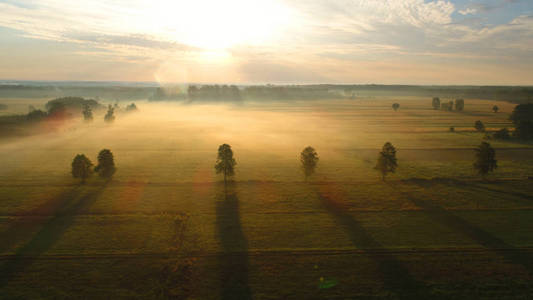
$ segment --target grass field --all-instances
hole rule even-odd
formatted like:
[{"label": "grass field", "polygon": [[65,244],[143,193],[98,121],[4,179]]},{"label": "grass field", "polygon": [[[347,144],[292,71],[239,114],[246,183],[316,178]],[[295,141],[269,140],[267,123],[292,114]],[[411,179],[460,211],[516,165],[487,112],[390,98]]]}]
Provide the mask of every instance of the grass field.
[{"label": "grass field", "polygon": [[[115,124],[105,125],[100,114],[91,125],[75,120],[58,124],[42,124],[41,135],[0,140],[0,298],[71,298],[244,299],[377,298],[407,299],[420,298],[529,298],[533,290],[533,144],[492,140],[499,168],[483,182],[472,168],[474,149],[483,139],[484,134],[475,132],[474,122],[481,119],[489,130],[512,127],[508,118],[515,105],[502,101],[466,100],[464,113],[431,110],[431,98],[393,98],[292,102],[246,102],[242,105],[191,105],[138,102],[138,114],[118,114]],[[70,163],[76,154],[84,153],[94,162],[100,149],[112,149],[118,169],[110,183],[93,176],[84,186],[70,177]],[[236,176],[227,189],[213,170],[218,144],[231,144],[237,161]],[[384,182],[373,168],[380,148],[387,141],[398,148],[399,169]],[[300,151],[307,145],[315,147],[320,157],[317,173],[305,183],[298,159]],[[402,105],[396,113],[390,107],[395,101]],[[496,104],[501,110],[492,114],[491,107]],[[18,110],[26,100],[17,98]],[[45,103],[32,100],[34,107]],[[448,132],[451,125],[457,132]]]}]

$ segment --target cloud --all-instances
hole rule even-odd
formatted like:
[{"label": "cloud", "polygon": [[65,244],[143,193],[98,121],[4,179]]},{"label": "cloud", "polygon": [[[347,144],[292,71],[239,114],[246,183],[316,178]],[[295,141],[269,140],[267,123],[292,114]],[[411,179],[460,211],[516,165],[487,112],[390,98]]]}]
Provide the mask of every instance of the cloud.
[{"label": "cloud", "polygon": [[467,9],[459,10],[458,13],[462,15],[476,14],[478,10],[474,8],[465,8]]},{"label": "cloud", "polygon": [[[201,39],[204,34],[216,32],[219,40],[229,40],[235,37],[202,21],[202,11],[190,11],[198,6],[183,6],[180,1],[146,0],[129,1],[123,0],[95,0],[88,2],[57,0],[28,1],[0,0],[0,26],[15,29],[24,37],[78,45],[72,54],[82,56],[84,61],[90,58],[115,65],[119,63],[134,65],[142,62],[146,69],[155,69],[170,81],[175,68],[181,80],[216,80],[217,72],[230,81],[235,80],[259,82],[305,82],[362,80],[375,82],[394,81],[392,76],[401,76],[400,68],[410,68],[425,76],[412,78],[419,81],[427,75],[441,81],[443,75],[431,71],[431,65],[439,65],[441,70],[456,68],[465,72],[466,63],[492,70],[499,68],[506,70],[519,63],[530,68],[533,64],[533,18],[525,13],[508,10],[511,4],[521,0],[495,0],[487,2],[473,2],[460,6],[453,0],[279,0],[290,20],[273,39],[258,39],[252,43],[233,43],[220,53],[212,55],[181,36],[195,31],[195,23],[203,27],[195,34]],[[496,13],[506,9],[506,20],[513,19],[503,24],[486,25],[487,12]],[[235,16],[247,13],[233,6],[224,10]],[[250,18],[232,19],[235,26],[246,26]],[[373,80],[363,74],[357,74],[356,69],[378,77]],[[225,15],[217,13],[217,20],[223,23]],[[401,67],[388,69],[385,62]],[[254,5],[248,5],[246,9],[254,9]],[[209,0],[202,0],[202,4],[208,4]],[[260,12],[254,11],[253,16],[258,16]]]}]

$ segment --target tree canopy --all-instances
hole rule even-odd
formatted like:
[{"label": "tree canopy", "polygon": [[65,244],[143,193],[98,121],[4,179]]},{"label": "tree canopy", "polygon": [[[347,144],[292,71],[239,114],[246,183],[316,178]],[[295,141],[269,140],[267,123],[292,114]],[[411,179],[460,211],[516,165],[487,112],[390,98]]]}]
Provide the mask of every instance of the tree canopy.
[{"label": "tree canopy", "polygon": [[432,105],[435,110],[438,110],[439,109],[441,105],[440,102],[440,98],[436,97],[434,97],[432,101]]},{"label": "tree canopy", "polygon": [[314,174],[319,159],[318,155],[316,151],[313,147],[309,146],[304,149],[303,150],[300,155],[300,160],[302,164],[302,168],[306,179],[313,174]]},{"label": "tree canopy", "polygon": [[93,119],[93,115],[92,110],[90,105],[86,104],[85,104],[83,108],[82,114],[83,112],[84,120],[87,122],[91,122]]},{"label": "tree canopy", "polygon": [[392,103],[392,108],[396,111],[399,109],[400,105],[399,103],[394,103],[393,105]]},{"label": "tree canopy", "polygon": [[485,130],[485,126],[482,121],[478,120],[477,120],[474,125],[475,129],[479,132],[484,132]]},{"label": "tree canopy", "polygon": [[108,149],[104,149],[99,152],[98,157],[98,164],[95,169],[95,171],[99,173],[100,176],[104,178],[111,178],[115,172],[116,170],[113,153]]},{"label": "tree canopy", "polygon": [[75,178],[81,178],[81,183],[85,183],[85,181],[92,173],[92,168],[93,164],[92,163],[86,156],[82,154],[77,154],[73,160],[72,165],[72,176]]},{"label": "tree canopy", "polygon": [[514,123],[515,129],[515,135],[520,138],[525,139],[529,139],[533,138],[533,103],[529,103],[527,104],[523,104],[517,105],[510,116],[510,120]]},{"label": "tree canopy", "polygon": [[105,116],[104,117],[104,121],[109,122],[107,123],[112,123],[115,119],[114,112],[115,108],[113,106],[109,105],[108,108],[108,110]]},{"label": "tree canopy", "polygon": [[224,176],[224,183],[227,184],[227,177],[232,177],[235,173],[235,169],[236,161],[233,156],[233,152],[230,145],[226,144],[221,144],[218,149],[217,160],[215,166],[216,173],[218,174],[222,173]]},{"label": "tree canopy", "polygon": [[455,110],[458,111],[463,111],[464,109],[464,99],[456,99],[455,102]]},{"label": "tree canopy", "polygon": [[385,180],[385,176],[389,173],[394,173],[397,167],[396,148],[389,142],[384,144],[380,153],[379,152],[377,163],[375,169],[382,173],[382,180]]},{"label": "tree canopy", "polygon": [[475,151],[475,161],[473,165],[475,169],[478,173],[484,177],[490,172],[497,168],[497,160],[495,160],[495,152],[494,148],[492,148],[490,144],[486,142],[482,142],[478,147],[474,149]]}]

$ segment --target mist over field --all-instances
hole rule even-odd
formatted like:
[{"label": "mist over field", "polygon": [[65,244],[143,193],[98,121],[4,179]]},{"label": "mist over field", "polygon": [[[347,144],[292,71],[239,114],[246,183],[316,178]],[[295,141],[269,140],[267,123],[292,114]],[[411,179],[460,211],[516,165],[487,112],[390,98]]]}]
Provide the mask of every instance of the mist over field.
[{"label": "mist over field", "polygon": [[411,299],[529,299],[533,293],[533,4],[530,0],[340,0],[328,1],[260,0],[130,1],[0,0],[0,299]]}]

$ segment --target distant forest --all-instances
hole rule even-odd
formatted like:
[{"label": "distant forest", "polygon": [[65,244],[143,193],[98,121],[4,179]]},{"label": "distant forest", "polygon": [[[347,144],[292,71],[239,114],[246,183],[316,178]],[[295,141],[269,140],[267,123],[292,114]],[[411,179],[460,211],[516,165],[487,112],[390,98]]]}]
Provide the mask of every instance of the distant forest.
[{"label": "distant forest", "polygon": [[468,98],[494,100],[503,100],[518,103],[533,102],[533,87],[509,86],[420,86],[398,85],[334,85],[330,84],[310,85],[210,85],[179,85],[167,87],[160,87],[155,84],[135,83],[122,84],[118,83],[61,83],[53,84],[48,82],[27,84],[23,82],[19,83],[0,82],[0,98],[51,98],[73,96],[120,101],[148,99],[152,101],[223,101],[262,100],[302,100],[343,98],[356,99],[360,97],[397,96],[411,96],[457,98]]}]

